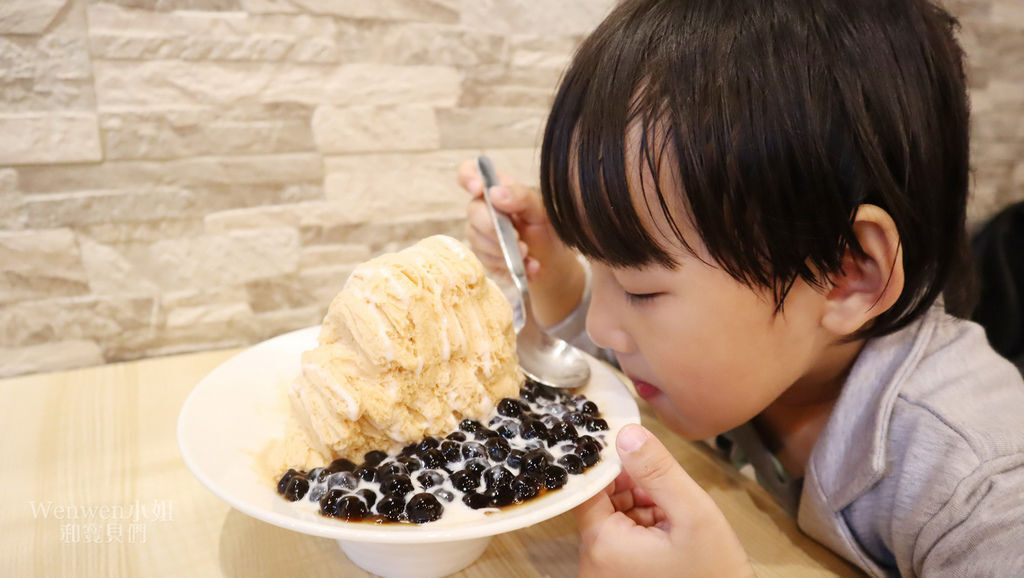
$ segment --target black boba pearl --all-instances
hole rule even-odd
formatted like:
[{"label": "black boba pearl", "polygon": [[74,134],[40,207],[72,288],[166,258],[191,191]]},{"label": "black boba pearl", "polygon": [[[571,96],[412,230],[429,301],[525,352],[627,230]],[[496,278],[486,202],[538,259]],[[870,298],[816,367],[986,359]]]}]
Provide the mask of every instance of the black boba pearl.
[{"label": "black boba pearl", "polygon": [[288,500],[293,502],[301,499],[305,496],[309,489],[309,481],[304,477],[300,475],[296,475],[291,478],[288,483],[283,495]]},{"label": "black boba pearl", "polygon": [[[327,481],[328,489],[332,489],[338,487],[349,490],[353,490],[357,487],[359,478],[354,472],[339,472],[329,476]],[[375,475],[375,470],[371,469],[369,471]]]},{"label": "black boba pearl", "polygon": [[539,472],[543,472],[545,467],[552,461],[552,455],[545,450],[537,449],[526,453],[522,458],[520,469],[523,473]]},{"label": "black boba pearl", "polygon": [[503,462],[508,455],[511,448],[508,442],[501,437],[489,438],[484,444],[488,457],[493,461],[498,463]]},{"label": "black boba pearl", "polygon": [[429,488],[441,485],[444,480],[443,476],[438,472],[430,470],[426,470],[419,474],[416,479],[423,488]]},{"label": "black boba pearl", "polygon": [[501,465],[492,467],[485,472],[483,476],[485,485],[488,490],[493,490],[500,487],[510,486],[515,476],[512,472]]},{"label": "black boba pearl", "polygon": [[507,422],[499,426],[496,430],[500,437],[507,439],[515,438],[520,435],[521,427],[519,423],[515,422]]},{"label": "black boba pearl", "polygon": [[514,469],[520,469],[522,457],[526,454],[522,450],[516,449],[511,449],[507,458],[505,462],[508,466]]},{"label": "black boba pearl", "polygon": [[511,485],[506,486],[501,486],[488,491],[485,495],[487,496],[493,506],[498,507],[504,507],[512,504],[515,500],[515,493],[512,489]]},{"label": "black boba pearl", "polygon": [[420,458],[413,456],[404,456],[406,457],[401,457],[396,460],[406,468],[407,472],[411,473],[419,470],[423,467],[423,463]]},{"label": "black boba pearl", "polygon": [[544,485],[548,490],[552,490],[560,488],[566,484],[568,475],[566,470],[556,465],[549,465],[544,471]]},{"label": "black boba pearl", "polygon": [[364,455],[364,465],[372,467],[376,467],[388,457],[387,453],[380,450],[372,450]]},{"label": "black boba pearl", "polygon": [[524,419],[523,423],[522,436],[523,440],[537,439],[546,440],[549,436],[547,426],[542,421],[534,419],[528,421]]},{"label": "black boba pearl", "polygon": [[463,492],[468,492],[477,488],[480,484],[480,474],[467,470],[461,470],[451,475],[451,481],[453,486],[457,489]]},{"label": "black boba pearl", "polygon": [[537,480],[526,474],[519,474],[513,481],[511,485],[515,498],[515,502],[522,502],[536,497],[540,491],[541,485]]},{"label": "black boba pearl", "polygon": [[355,470],[357,466],[354,462],[345,458],[340,458],[331,462],[329,466],[324,470],[331,474],[341,472],[350,472]]},{"label": "black boba pearl", "polygon": [[314,502],[319,502],[319,501],[327,491],[326,487],[322,485],[317,485],[312,487],[309,491],[308,496],[309,501]]},{"label": "black boba pearl", "polygon": [[462,457],[466,459],[479,458],[487,457],[487,450],[483,444],[476,442],[467,442],[462,446],[461,451]]},{"label": "black boba pearl", "polygon": [[411,522],[418,524],[434,521],[440,518],[444,509],[437,497],[429,493],[423,492],[415,495],[409,500],[406,509],[406,515]]},{"label": "black boba pearl", "polygon": [[375,482],[378,478],[377,468],[373,466],[368,466],[364,464],[356,469],[353,473],[358,478],[368,482]]},{"label": "black boba pearl", "polygon": [[400,475],[407,475],[409,472],[404,464],[397,462],[392,462],[382,465],[378,469],[378,480],[384,480],[393,476]]},{"label": "black boba pearl", "polygon": [[483,427],[479,421],[468,419],[463,419],[459,425],[459,429],[464,432],[473,433]]},{"label": "black boba pearl", "polygon": [[447,435],[446,439],[458,442],[464,442],[467,438],[466,434],[460,431],[456,431]]},{"label": "black boba pearl", "polygon": [[403,495],[413,491],[413,485],[411,480],[407,474],[396,474],[385,479],[381,482],[380,489],[383,494],[399,494]]},{"label": "black boba pearl", "polygon": [[549,430],[557,424],[561,422],[559,418],[553,415],[546,414],[541,416],[540,420]]},{"label": "black boba pearl", "polygon": [[520,389],[519,397],[527,402],[532,402],[536,401],[536,395],[532,389],[528,389],[526,386]]},{"label": "black boba pearl", "polygon": [[497,404],[497,412],[498,414],[506,417],[517,418],[521,416],[524,408],[519,400],[512,398],[504,398]]},{"label": "black boba pearl", "polygon": [[464,466],[464,469],[477,474],[481,474],[490,467],[490,463],[483,458],[472,458],[474,459],[467,460]]},{"label": "black boba pearl", "polygon": [[367,488],[364,488],[354,492],[354,495],[361,497],[364,501],[366,503],[367,509],[372,509],[374,505],[377,500],[377,496],[375,492]]},{"label": "black boba pearl", "polygon": [[577,442],[584,442],[596,445],[599,450],[605,446],[601,442],[589,434],[579,436]]},{"label": "black boba pearl", "polygon": [[559,422],[552,427],[549,431],[551,439],[557,441],[561,441],[576,440],[578,437],[578,433],[572,424],[565,422]]},{"label": "black boba pearl", "polygon": [[575,475],[582,474],[585,466],[582,460],[578,455],[572,454],[567,454],[557,459],[557,463],[563,467],[569,473]]},{"label": "black boba pearl", "polygon": [[445,460],[450,463],[459,461],[462,459],[460,443],[453,441],[445,441],[440,446],[440,450]]},{"label": "black boba pearl", "polygon": [[421,452],[439,447],[440,443],[439,439],[435,437],[428,436],[421,440],[417,446],[418,452]]},{"label": "black boba pearl", "polygon": [[298,475],[299,472],[294,469],[288,469],[282,476],[279,481],[277,485],[277,492],[283,495],[290,481],[294,476]]},{"label": "black boba pearl", "polygon": [[594,442],[583,440],[585,441],[578,441],[576,447],[575,454],[578,455],[586,467],[590,467],[596,464],[600,459],[600,447]]},{"label": "black boba pearl", "polygon": [[488,421],[488,427],[492,428],[497,425],[502,421],[501,417],[497,416],[495,416]]},{"label": "black boba pearl", "polygon": [[561,395],[557,389],[553,388],[537,383],[534,390],[537,396],[544,399],[551,401],[555,400]]},{"label": "black boba pearl", "polygon": [[447,461],[442,453],[439,449],[428,449],[420,454],[420,460],[422,461],[424,468],[434,469],[442,467],[445,462]]},{"label": "black boba pearl", "polygon": [[609,427],[605,419],[598,418],[589,418],[587,422],[586,429],[591,432],[604,431],[608,430]]},{"label": "black boba pearl", "polygon": [[579,412],[573,412],[569,412],[563,415],[562,420],[565,422],[578,427],[585,426],[587,419],[585,415]]},{"label": "black boba pearl", "polygon": [[314,483],[320,483],[324,482],[329,474],[324,468],[315,468],[309,472],[306,478]]},{"label": "black boba pearl", "polygon": [[381,499],[376,508],[377,513],[392,521],[398,521],[404,512],[406,507],[406,503],[404,496],[396,495],[388,495]]},{"label": "black boba pearl", "polygon": [[545,449],[546,445],[544,441],[534,439],[534,440],[527,441],[524,445],[524,451],[527,452],[539,449]]},{"label": "black boba pearl", "polygon": [[404,457],[405,456],[413,455],[417,450],[417,443],[412,443],[403,447],[399,455]]},{"label": "black boba pearl", "polygon": [[599,412],[598,406],[592,401],[584,401],[580,408],[581,412],[588,415],[597,415]]},{"label": "black boba pearl", "polygon": [[481,493],[475,492],[469,492],[463,496],[463,501],[466,505],[475,510],[490,506],[490,499]]},{"label": "black boba pearl", "polygon": [[338,515],[341,500],[347,493],[347,491],[339,489],[331,489],[322,496],[319,502],[320,506],[320,510],[323,515],[333,517],[339,517]]},{"label": "black boba pearl", "polygon": [[439,499],[451,503],[454,499],[454,495],[452,492],[439,488],[435,490],[434,489],[433,494]]}]

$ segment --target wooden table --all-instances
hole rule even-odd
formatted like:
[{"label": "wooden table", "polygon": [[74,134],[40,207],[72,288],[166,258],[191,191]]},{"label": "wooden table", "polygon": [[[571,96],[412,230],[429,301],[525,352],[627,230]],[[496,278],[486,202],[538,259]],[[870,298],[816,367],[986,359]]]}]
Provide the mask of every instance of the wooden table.
[{"label": "wooden table", "polygon": [[[193,478],[179,455],[175,436],[176,418],[184,400],[199,379],[238,350],[226,350],[160,358],[0,381],[0,493],[0,576],[77,576],[370,576],[347,560],[335,541],[304,535],[263,523],[228,507]],[[684,467],[715,499],[739,535],[761,577],[852,576],[859,573],[801,533],[767,493],[700,444],[686,442],[667,432],[642,403],[645,424],[665,441]],[[497,537],[476,563],[457,575],[468,577],[575,576],[577,537],[571,513],[535,526]]]}]

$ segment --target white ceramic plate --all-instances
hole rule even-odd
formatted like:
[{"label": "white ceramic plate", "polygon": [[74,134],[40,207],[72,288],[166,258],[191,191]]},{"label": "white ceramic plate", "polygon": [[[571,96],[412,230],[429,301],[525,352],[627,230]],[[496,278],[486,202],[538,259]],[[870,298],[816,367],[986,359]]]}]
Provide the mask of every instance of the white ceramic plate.
[{"label": "white ceramic plate", "polygon": [[301,353],[315,346],[320,327],[311,327],[276,337],[252,347],[226,361],[201,380],[185,402],[179,416],[177,433],[180,451],[189,469],[209,490],[236,509],[265,522],[304,533],[337,539],[342,542],[361,542],[381,544],[423,544],[477,539],[526,527],[568,511],[588,499],[614,480],[622,467],[612,445],[621,426],[640,421],[637,405],[625,383],[607,366],[588,355],[592,373],[591,382],[579,391],[598,405],[610,428],[605,434],[609,443],[602,451],[601,461],[582,475],[571,477],[567,486],[526,503],[471,522],[444,525],[444,519],[423,525],[350,523],[327,518],[282,499],[254,467],[257,454],[273,439],[282,436],[289,409],[284,392],[292,379],[299,374]]}]

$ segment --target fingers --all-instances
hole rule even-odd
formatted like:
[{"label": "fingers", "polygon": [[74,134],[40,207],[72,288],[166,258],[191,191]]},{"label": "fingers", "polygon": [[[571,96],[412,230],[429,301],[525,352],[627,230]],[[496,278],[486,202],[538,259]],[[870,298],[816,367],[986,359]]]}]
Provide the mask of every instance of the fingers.
[{"label": "fingers", "polygon": [[603,491],[596,494],[573,511],[582,539],[586,541],[592,541],[600,531],[606,520],[616,512],[607,492]]},{"label": "fingers", "polygon": [[709,506],[714,507],[706,493],[692,480],[662,443],[642,426],[632,424],[624,427],[618,435],[616,442],[618,451],[625,471],[629,473],[638,490],[642,490],[646,495],[646,499],[662,508],[669,519],[691,519],[701,514]]},{"label": "fingers", "polygon": [[457,180],[460,186],[468,192],[474,197],[478,197],[482,195],[483,182],[479,175],[476,164],[475,159],[467,159],[459,164],[457,172]]}]

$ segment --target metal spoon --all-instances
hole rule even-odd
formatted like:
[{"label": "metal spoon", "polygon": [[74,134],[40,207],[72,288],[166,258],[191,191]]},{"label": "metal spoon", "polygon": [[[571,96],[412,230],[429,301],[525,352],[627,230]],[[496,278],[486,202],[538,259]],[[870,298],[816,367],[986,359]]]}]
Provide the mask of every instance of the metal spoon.
[{"label": "metal spoon", "polygon": [[484,198],[493,221],[506,263],[513,281],[520,294],[520,301],[514,304],[514,321],[517,332],[517,351],[520,365],[526,376],[544,385],[560,388],[575,388],[583,385],[588,381],[590,374],[589,366],[582,352],[562,339],[549,335],[534,320],[531,307],[523,259],[519,249],[515,229],[509,217],[494,207],[490,197],[490,188],[499,184],[493,165],[488,157],[482,155],[477,158],[477,167],[484,184]]}]

